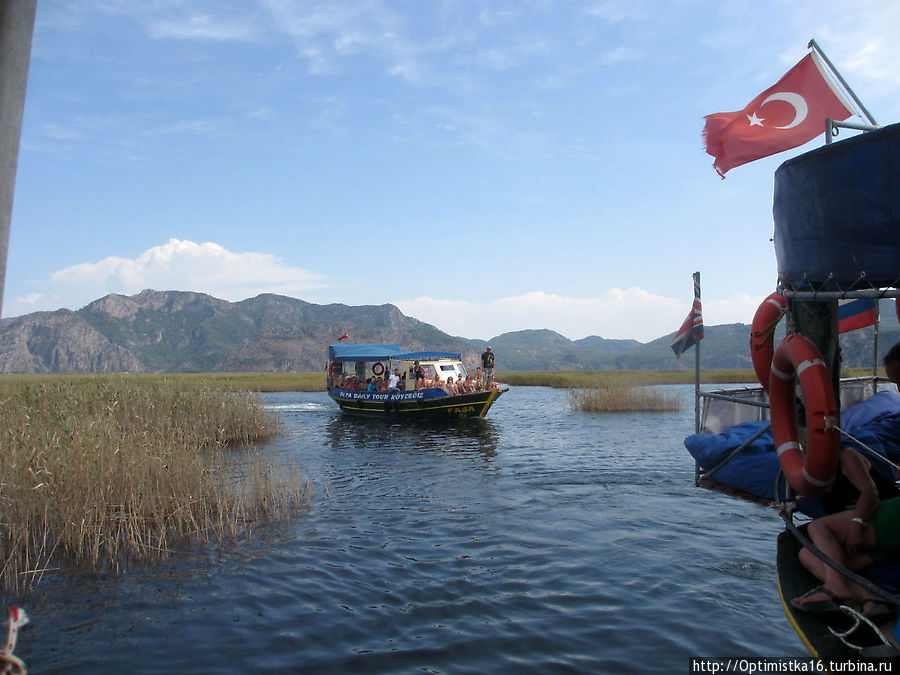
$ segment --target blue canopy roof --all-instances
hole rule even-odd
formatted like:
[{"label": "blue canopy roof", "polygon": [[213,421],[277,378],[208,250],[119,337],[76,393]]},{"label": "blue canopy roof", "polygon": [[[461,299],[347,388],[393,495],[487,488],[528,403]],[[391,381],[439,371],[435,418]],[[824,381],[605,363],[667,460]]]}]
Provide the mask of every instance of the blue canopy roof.
[{"label": "blue canopy roof", "polygon": [[397,345],[387,344],[355,344],[340,343],[329,345],[328,356],[329,360],[337,362],[352,361],[375,361],[386,360],[393,357],[402,351]]},{"label": "blue canopy roof", "polygon": [[329,345],[328,357],[330,361],[338,362],[353,361],[379,361],[391,359],[398,360],[422,360],[445,359],[460,359],[461,353],[437,351],[403,351],[397,345],[389,344],[353,344],[339,343]]}]

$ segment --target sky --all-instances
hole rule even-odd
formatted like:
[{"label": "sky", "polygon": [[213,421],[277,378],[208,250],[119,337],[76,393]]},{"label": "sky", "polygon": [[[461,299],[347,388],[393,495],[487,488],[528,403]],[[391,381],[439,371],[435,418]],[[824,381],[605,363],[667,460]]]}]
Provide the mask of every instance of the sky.
[{"label": "sky", "polygon": [[823,144],[822,136],[804,146],[733,169],[720,180],[702,143],[703,115],[741,109],[808,53],[807,44],[814,37],[879,123],[900,120],[900,2],[814,0],[596,0],[146,0],[39,0],[30,65],[3,302],[4,317],[62,308],[75,310],[109,293],[134,294],[144,289],[197,291],[233,301],[273,292],[319,304],[378,305],[387,303],[454,336],[483,339],[523,329],[551,329],[573,340],[591,336],[647,342],[676,331],[690,310],[693,271],[700,271],[705,325],[751,322],[755,308],[777,285],[772,216],[773,173],[783,161]]}]

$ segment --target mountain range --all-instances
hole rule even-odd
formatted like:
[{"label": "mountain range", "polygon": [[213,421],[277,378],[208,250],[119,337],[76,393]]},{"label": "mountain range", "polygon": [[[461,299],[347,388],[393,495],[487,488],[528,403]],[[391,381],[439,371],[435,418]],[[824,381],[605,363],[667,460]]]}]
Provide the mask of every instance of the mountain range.
[{"label": "mountain range", "polygon": [[[485,341],[448,335],[431,325],[405,315],[393,304],[375,306],[319,305],[284,296],[267,294],[234,303],[196,292],[146,290],[132,296],[110,294],[76,311],[61,309],[0,320],[0,373],[102,372],[262,372],[317,371],[324,369],[327,346],[346,332],[352,342],[393,343],[412,350],[427,348],[461,352],[465,363],[474,365],[488,343],[497,356],[497,370],[662,370],[693,369],[692,351],[677,359],[669,347],[673,334],[646,343],[593,336],[573,341],[549,329],[508,332]],[[701,355],[703,368],[750,368],[749,324],[706,326]],[[871,329],[863,329],[841,336],[844,363],[850,367],[872,365]],[[900,338],[900,331],[892,304],[884,306],[879,337],[879,356]]]}]

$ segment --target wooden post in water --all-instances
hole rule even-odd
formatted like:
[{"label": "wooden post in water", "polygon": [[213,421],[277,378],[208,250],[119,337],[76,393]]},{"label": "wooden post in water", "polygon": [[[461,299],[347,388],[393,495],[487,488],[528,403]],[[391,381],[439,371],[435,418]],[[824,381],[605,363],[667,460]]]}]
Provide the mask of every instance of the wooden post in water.
[{"label": "wooden post in water", "polygon": [[2,309],[13,199],[23,116],[26,87],[36,9],[36,0],[0,0],[0,317]]}]

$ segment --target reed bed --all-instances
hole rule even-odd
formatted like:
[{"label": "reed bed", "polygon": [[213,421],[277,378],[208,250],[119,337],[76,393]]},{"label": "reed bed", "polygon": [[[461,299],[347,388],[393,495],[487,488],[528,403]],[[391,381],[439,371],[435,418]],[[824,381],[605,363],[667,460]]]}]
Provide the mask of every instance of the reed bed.
[{"label": "reed bed", "polygon": [[278,467],[265,463],[253,445],[275,434],[278,425],[253,394],[232,392],[205,382],[156,376],[56,376],[52,378],[0,378],[0,582],[6,590],[31,589],[47,571],[71,565],[93,569],[110,569],[167,556],[174,547],[195,541],[226,540],[250,533],[257,524],[284,519],[308,502],[309,490],[294,467]]},{"label": "reed bed", "polygon": [[[495,378],[503,383],[518,386],[546,386],[558,388],[590,388],[596,386],[605,386],[606,382],[615,381],[627,383],[634,386],[660,384],[694,384],[694,370],[665,371],[661,370],[624,370],[590,371],[583,371],[503,371],[495,373]],[[739,383],[756,381],[753,369],[719,369],[701,371],[702,384]]]},{"label": "reed bed", "polygon": [[677,394],[658,391],[646,386],[639,386],[617,378],[611,378],[587,388],[571,389],[568,393],[569,406],[573,411],[609,413],[636,412],[659,412],[678,411],[681,407],[680,399]]}]

